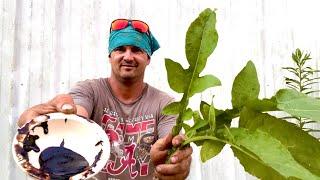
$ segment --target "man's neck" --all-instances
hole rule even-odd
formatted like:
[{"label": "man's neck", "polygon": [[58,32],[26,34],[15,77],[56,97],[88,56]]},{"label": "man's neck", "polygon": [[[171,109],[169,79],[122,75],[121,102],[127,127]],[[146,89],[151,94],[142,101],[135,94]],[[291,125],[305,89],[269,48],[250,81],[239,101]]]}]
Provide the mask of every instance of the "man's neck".
[{"label": "man's neck", "polygon": [[114,78],[115,77],[110,77],[109,79],[108,77],[108,82],[112,90],[114,95],[122,102],[125,104],[129,104],[133,102],[138,98],[140,97],[145,87],[145,82],[144,84],[143,80],[135,81],[120,81]]}]

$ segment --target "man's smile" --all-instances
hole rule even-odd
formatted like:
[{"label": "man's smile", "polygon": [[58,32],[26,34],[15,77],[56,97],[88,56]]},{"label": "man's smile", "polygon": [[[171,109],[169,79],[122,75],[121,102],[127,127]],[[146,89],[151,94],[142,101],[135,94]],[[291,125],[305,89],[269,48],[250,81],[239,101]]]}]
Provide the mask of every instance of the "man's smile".
[{"label": "man's smile", "polygon": [[137,67],[137,65],[136,64],[132,64],[124,63],[119,66],[121,67],[129,67],[130,68]]}]

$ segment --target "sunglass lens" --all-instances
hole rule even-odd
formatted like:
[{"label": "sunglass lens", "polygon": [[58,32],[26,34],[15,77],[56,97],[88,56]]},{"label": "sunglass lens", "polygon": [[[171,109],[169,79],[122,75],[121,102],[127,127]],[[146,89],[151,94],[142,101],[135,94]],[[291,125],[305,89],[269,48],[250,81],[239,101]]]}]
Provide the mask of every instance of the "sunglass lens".
[{"label": "sunglass lens", "polygon": [[111,28],[113,30],[118,30],[123,29],[128,26],[128,22],[129,24],[128,20],[121,19],[117,19],[119,20],[116,20],[112,23]]},{"label": "sunglass lens", "polygon": [[141,21],[136,21],[134,20],[131,22],[133,27],[138,31],[142,32],[143,33],[147,33],[149,28],[148,29],[148,25],[145,23]]}]

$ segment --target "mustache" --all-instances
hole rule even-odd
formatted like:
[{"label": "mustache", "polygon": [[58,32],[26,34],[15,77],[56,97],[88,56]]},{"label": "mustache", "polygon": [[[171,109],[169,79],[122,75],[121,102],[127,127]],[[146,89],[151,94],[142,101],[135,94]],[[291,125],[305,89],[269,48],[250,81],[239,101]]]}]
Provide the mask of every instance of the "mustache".
[{"label": "mustache", "polygon": [[119,65],[122,66],[129,66],[134,67],[138,65],[137,63],[131,62],[123,62]]}]

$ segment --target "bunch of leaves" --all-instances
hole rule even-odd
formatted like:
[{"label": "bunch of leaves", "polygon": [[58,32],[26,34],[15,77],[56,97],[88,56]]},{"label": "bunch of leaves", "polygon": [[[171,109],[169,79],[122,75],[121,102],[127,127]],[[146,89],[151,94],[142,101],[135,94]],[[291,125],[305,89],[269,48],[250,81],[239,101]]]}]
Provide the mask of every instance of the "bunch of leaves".
[{"label": "bunch of leaves", "polygon": [[[247,172],[262,179],[284,179],[288,178],[311,179],[320,179],[320,142],[312,136],[291,123],[268,114],[269,111],[284,111],[294,116],[306,117],[311,119],[320,120],[320,101],[295,90],[289,89],[281,89],[272,98],[258,99],[260,87],[254,64],[250,60],[236,77],[233,83],[232,92],[232,109],[221,110],[214,107],[212,101],[210,104],[203,101],[200,104],[200,111],[189,108],[188,105],[189,100],[194,94],[202,92],[211,87],[220,85],[220,81],[212,75],[199,76],[206,64],[207,59],[216,47],[218,40],[218,35],[215,28],[216,20],[216,13],[209,8],[200,13],[199,17],[192,22],[186,34],[186,55],[189,65],[188,69],[184,69],[179,63],[169,59],[165,60],[169,85],[175,91],[179,93],[184,93],[182,99],[178,102],[171,103],[163,109],[163,114],[178,114],[176,125],[172,131],[173,135],[177,135],[183,127],[187,137],[182,145],[178,149],[193,143],[201,147],[200,156],[202,161],[204,162],[219,154],[222,149],[226,144],[230,145],[234,153]],[[231,128],[230,124],[233,119],[239,117],[239,126]],[[172,149],[168,154],[172,154],[177,149]],[[188,121],[192,119],[194,123],[188,123]]]},{"label": "bunch of leaves", "polygon": [[[289,88],[294,89],[298,91],[307,95],[310,95],[314,93],[319,92],[319,90],[314,90],[312,86],[316,84],[319,84],[319,81],[320,77],[314,77],[315,73],[319,72],[320,71],[309,66],[306,63],[311,60],[310,53],[306,53],[302,52],[298,47],[293,54],[292,52],[292,61],[294,62],[294,66],[292,67],[284,67],[283,69],[287,70],[290,74],[290,77],[286,76],[285,79],[286,84]],[[305,127],[306,124],[315,123],[317,122],[307,118],[299,117],[285,117],[290,119],[292,118],[296,120],[298,126],[308,132],[319,132],[319,130],[308,128]]]}]

